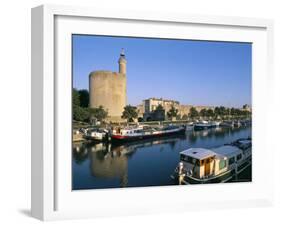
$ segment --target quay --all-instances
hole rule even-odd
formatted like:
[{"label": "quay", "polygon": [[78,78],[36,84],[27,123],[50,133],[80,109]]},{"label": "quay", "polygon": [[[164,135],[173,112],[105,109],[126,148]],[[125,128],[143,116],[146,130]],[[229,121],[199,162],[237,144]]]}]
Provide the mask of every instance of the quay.
[{"label": "quay", "polygon": [[252,124],[250,119],[244,120],[239,120],[209,121],[189,121],[185,120],[171,121],[158,121],[135,123],[131,123],[105,124],[97,126],[91,126],[84,123],[77,126],[77,124],[73,130],[73,142],[87,141],[104,142],[114,142],[118,141],[127,142],[135,140],[139,140],[153,138],[160,138],[166,136],[177,134],[184,134],[188,131],[195,131],[206,130],[214,128],[230,128],[248,126]]}]

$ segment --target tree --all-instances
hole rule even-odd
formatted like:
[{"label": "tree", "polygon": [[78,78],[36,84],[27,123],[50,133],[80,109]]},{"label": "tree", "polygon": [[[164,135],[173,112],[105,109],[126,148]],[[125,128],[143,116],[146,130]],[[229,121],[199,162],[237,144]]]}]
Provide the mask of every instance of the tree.
[{"label": "tree", "polygon": [[78,89],[73,88],[72,93],[72,99],[73,105],[80,106],[80,102],[79,93],[77,90]]},{"label": "tree", "polygon": [[234,116],[238,113],[237,112],[235,108],[231,108],[230,110],[230,114],[233,116]]},{"label": "tree", "polygon": [[224,106],[220,106],[219,108],[220,114],[221,116],[225,116],[227,113],[227,111],[225,107]]},{"label": "tree", "polygon": [[87,121],[89,118],[89,111],[88,113],[87,109],[81,107],[75,104],[74,106],[73,104],[73,119],[77,121]]},{"label": "tree", "polygon": [[205,117],[209,116],[207,114],[207,109],[203,108],[204,109],[201,109],[199,114],[201,115],[199,116]]},{"label": "tree", "polygon": [[214,113],[213,109],[210,108],[206,110],[207,116],[208,117],[214,117],[215,114]]},{"label": "tree", "polygon": [[153,112],[153,118],[154,120],[163,121],[165,120],[165,111],[162,105],[159,104]]},{"label": "tree", "polygon": [[246,117],[247,117],[251,116],[251,112],[247,110],[245,110],[244,113]]},{"label": "tree", "polygon": [[164,109],[162,105],[160,104],[156,107],[155,111],[163,111]]},{"label": "tree", "polygon": [[216,118],[221,118],[222,115],[220,113],[220,108],[219,107],[215,107],[214,112],[215,119]]},{"label": "tree", "polygon": [[90,116],[95,118],[99,121],[102,121],[107,117],[108,113],[103,107],[104,106],[100,106],[97,108],[89,108],[89,110]]},{"label": "tree", "polygon": [[188,119],[188,115],[186,114],[185,113],[182,117],[182,120],[187,120]]},{"label": "tree", "polygon": [[86,108],[89,106],[89,94],[88,90],[82,89],[84,90],[80,90],[78,91],[79,95],[80,106]]},{"label": "tree", "polygon": [[173,105],[171,108],[167,113],[168,118],[172,118],[177,116],[178,112],[178,108],[177,110]]},{"label": "tree", "polygon": [[73,120],[80,121],[84,121],[88,120],[89,116],[89,112],[85,109],[81,107],[80,108],[80,104],[79,91],[78,93],[77,89],[73,88],[72,93],[73,112]]},{"label": "tree", "polygon": [[128,122],[132,122],[134,119],[138,117],[137,108],[133,106],[129,105],[128,105],[124,107],[124,112],[123,110],[122,117],[123,119],[127,119]]},{"label": "tree", "polygon": [[193,119],[199,116],[199,114],[195,107],[192,107],[190,108],[189,117]]}]

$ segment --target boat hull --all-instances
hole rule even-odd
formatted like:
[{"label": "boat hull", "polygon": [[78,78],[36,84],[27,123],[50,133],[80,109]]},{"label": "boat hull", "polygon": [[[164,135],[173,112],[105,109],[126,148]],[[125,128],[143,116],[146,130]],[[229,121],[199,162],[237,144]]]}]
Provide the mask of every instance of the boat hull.
[{"label": "boat hull", "polygon": [[153,134],[143,134],[135,136],[130,136],[120,135],[114,134],[116,135],[111,135],[111,141],[114,142],[126,142],[142,140],[147,139],[159,138],[166,137],[173,135],[180,134],[185,134],[185,128],[182,128],[176,131],[167,132],[163,133]]},{"label": "boat hull", "polygon": [[198,131],[201,130],[207,130],[208,129],[218,127],[215,125],[194,125],[194,130]]},{"label": "boat hull", "polygon": [[[243,163],[239,166],[238,167],[236,172],[235,169],[229,170],[221,175],[215,176],[217,177],[212,177],[205,179],[198,179],[191,176],[185,176],[182,182],[182,183],[187,184],[200,184],[219,183],[223,183],[231,180],[240,174],[244,172],[247,168],[251,166],[251,159],[249,158],[248,160]],[[170,177],[176,181],[178,181],[179,177],[177,173],[173,173],[175,174]]]},{"label": "boat hull", "polygon": [[187,175],[184,179],[187,184],[197,184],[214,183],[220,183],[229,181],[235,174],[235,170],[230,170],[228,171],[222,175],[212,178],[200,180],[198,180],[195,178],[188,176]]}]

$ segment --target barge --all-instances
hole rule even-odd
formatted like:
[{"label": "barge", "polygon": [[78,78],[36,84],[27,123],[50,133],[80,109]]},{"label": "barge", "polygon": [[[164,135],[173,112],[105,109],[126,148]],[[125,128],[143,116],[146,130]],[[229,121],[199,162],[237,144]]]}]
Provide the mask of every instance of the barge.
[{"label": "barge", "polygon": [[155,128],[147,126],[142,126],[129,128],[125,128],[117,130],[113,130],[113,132],[111,136],[111,141],[114,142],[126,142],[140,140],[154,138],[162,137],[166,137],[172,135],[181,134],[185,134],[185,127],[181,126],[175,126],[172,125],[168,126]]},{"label": "barge", "polygon": [[89,129],[85,132],[84,137],[86,139],[92,141],[102,142],[103,141],[108,141],[109,137],[109,131],[105,129],[99,128],[97,129]]},{"label": "barge", "polygon": [[202,121],[200,122],[195,124],[194,126],[194,130],[203,130],[213,128],[219,127],[220,123],[221,122],[215,122],[217,121],[211,122],[206,121]]},{"label": "barge", "polygon": [[180,161],[172,176],[171,174],[172,179],[179,181],[179,184],[191,184],[214,183],[226,182],[230,180],[241,173],[247,168],[251,166],[252,158],[252,147],[251,138],[245,139],[240,139],[228,144],[215,148],[211,149],[199,148],[191,148],[180,152]]}]

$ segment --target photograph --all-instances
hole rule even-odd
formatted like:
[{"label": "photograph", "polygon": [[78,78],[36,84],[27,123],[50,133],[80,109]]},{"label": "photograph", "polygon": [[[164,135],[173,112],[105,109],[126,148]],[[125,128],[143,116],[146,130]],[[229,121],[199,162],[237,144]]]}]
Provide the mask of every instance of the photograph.
[{"label": "photograph", "polygon": [[72,190],[119,188],[186,185],[186,189],[196,184],[237,183],[252,182],[252,42],[239,42],[157,38],[151,37],[132,37],[78,34],[72,34],[72,76],[72,122],[72,151]]}]

